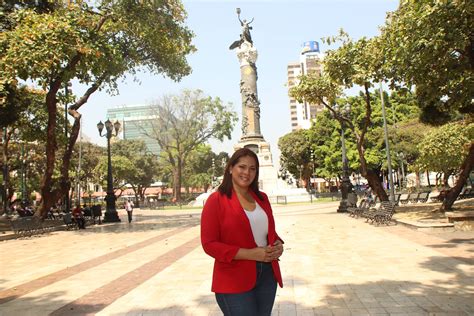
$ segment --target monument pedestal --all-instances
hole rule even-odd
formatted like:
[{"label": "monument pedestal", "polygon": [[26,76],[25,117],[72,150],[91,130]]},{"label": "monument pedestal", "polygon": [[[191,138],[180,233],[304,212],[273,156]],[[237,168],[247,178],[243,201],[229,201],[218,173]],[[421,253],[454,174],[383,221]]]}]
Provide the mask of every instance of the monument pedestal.
[{"label": "monument pedestal", "polygon": [[241,148],[248,148],[256,152],[259,162],[259,189],[268,194],[269,195],[275,194],[278,190],[278,172],[274,166],[273,162],[272,155],[270,148],[270,144],[266,142],[263,138],[255,139],[250,137],[246,137],[241,139],[235,146],[234,144],[234,150],[237,150]]}]

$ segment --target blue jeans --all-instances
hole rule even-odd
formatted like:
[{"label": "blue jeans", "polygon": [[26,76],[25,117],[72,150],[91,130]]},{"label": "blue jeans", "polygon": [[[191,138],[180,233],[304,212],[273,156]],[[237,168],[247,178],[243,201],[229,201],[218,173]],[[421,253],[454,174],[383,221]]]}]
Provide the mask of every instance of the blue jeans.
[{"label": "blue jeans", "polygon": [[216,299],[219,306],[225,316],[267,316],[271,315],[276,293],[277,283],[274,277],[271,263],[257,262],[257,278],[255,287],[249,291],[241,293],[216,293]]}]

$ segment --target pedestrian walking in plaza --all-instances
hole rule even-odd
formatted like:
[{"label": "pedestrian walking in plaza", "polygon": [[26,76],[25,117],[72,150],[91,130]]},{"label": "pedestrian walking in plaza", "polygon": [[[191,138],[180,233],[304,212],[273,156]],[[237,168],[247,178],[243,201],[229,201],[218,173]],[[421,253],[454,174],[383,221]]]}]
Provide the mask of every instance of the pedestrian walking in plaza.
[{"label": "pedestrian walking in plaza", "polygon": [[277,282],[282,288],[282,279],[278,259],[283,254],[283,244],[282,240],[275,231],[275,224],[271,206],[268,197],[258,189],[259,164],[257,155],[249,149],[243,148],[236,151],[228,162],[224,172],[223,180],[217,191],[211,194],[207,200],[202,213],[201,222],[201,241],[204,251],[215,259],[213,272],[212,289],[215,294],[217,302],[224,315],[266,316],[271,315],[277,288]]},{"label": "pedestrian walking in plaza", "polygon": [[132,220],[133,206],[134,206],[132,201],[129,199],[125,201],[124,207],[127,212],[128,217],[128,221],[130,224]]}]

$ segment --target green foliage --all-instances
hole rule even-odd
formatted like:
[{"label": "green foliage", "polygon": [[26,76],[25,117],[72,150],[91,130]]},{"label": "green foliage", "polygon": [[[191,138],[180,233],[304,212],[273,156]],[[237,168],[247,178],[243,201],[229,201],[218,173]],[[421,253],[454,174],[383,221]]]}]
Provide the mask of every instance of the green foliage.
[{"label": "green foliage", "polygon": [[456,122],[445,125],[435,129],[426,135],[422,142],[418,146],[420,155],[416,162],[420,170],[427,170],[444,173],[449,175],[458,169],[467,154],[468,148],[471,143],[474,139],[474,123],[466,124]]},{"label": "green foliage", "polygon": [[231,137],[231,132],[237,119],[236,113],[230,110],[230,104],[224,104],[219,97],[213,98],[209,96],[205,96],[202,91],[198,90],[193,91],[185,90],[180,95],[170,96],[164,96],[158,103],[151,106],[151,111],[155,118],[149,122],[149,132],[144,128],[142,132],[149,137],[157,141],[162,151],[161,155],[168,168],[172,171],[174,178],[175,197],[179,200],[182,177],[182,173],[190,155],[200,146],[212,138],[220,140]]},{"label": "green foliage", "polygon": [[297,130],[283,136],[278,140],[278,146],[281,152],[280,161],[282,167],[292,174],[294,178],[298,179],[302,178],[306,178],[310,176],[312,172],[311,153],[311,147],[308,138],[308,130]]},{"label": "green foliage", "polygon": [[[125,185],[129,183],[124,182],[127,177],[135,171],[132,161],[128,158],[124,156],[111,156],[112,169],[113,185],[114,191],[121,190],[125,189]],[[95,172],[99,177],[99,184],[106,189],[107,185],[108,163],[107,156],[101,156],[98,163],[96,167]]]},{"label": "green foliage", "polygon": [[227,153],[223,152],[216,154],[212,151],[210,146],[206,144],[202,144],[192,151],[188,157],[183,174],[184,185],[196,188],[204,188],[206,192],[207,190],[214,180],[213,177],[216,178],[223,175],[225,164],[229,158]]},{"label": "green foliage", "polygon": [[392,153],[392,162],[394,166],[399,166],[402,160],[410,166],[409,169],[414,171],[418,171],[415,162],[418,158],[420,154],[418,146],[423,143],[425,135],[432,130],[431,126],[423,124],[416,119],[408,119],[389,127],[389,133],[391,142],[390,146]]},{"label": "green foliage", "polygon": [[123,182],[131,185],[136,195],[138,196],[155,181],[157,180],[159,170],[159,165],[157,157],[149,152],[144,142],[137,140],[120,140],[111,144],[111,151],[114,157],[126,157],[130,162],[132,166],[126,168],[122,174],[123,178],[119,179]]},{"label": "green foliage", "polygon": [[341,173],[342,167],[341,137],[339,124],[332,116],[329,111],[326,110],[319,114],[316,121],[312,125],[307,134],[312,155],[311,159],[315,167],[315,175],[322,178],[329,179],[337,177]]},{"label": "green foliage", "polygon": [[423,0],[418,1],[402,0],[398,9],[389,16],[380,38],[384,59],[384,65],[383,69],[386,77],[390,79],[393,86],[402,85],[414,86],[422,112],[421,118],[425,121],[434,124],[440,124],[451,120],[457,112],[474,114],[474,108],[472,104],[472,97],[474,93],[474,61],[473,54],[474,38],[472,30],[474,23],[474,14],[472,2],[467,0],[451,1]]},{"label": "green foliage", "polygon": [[[190,42],[194,35],[185,25],[186,14],[180,0],[168,0],[158,1],[146,0],[138,2],[133,0],[113,1],[109,0],[95,1],[44,1],[8,2],[0,13],[0,93],[0,103],[1,107],[11,93],[8,87],[15,86],[19,79],[30,82],[44,89],[46,96],[44,104],[48,111],[48,119],[46,143],[46,165],[41,191],[43,198],[41,213],[44,215],[57,198],[67,192],[70,156],[77,137],[80,114],[76,111],[87,101],[91,94],[100,89],[108,88],[109,92],[116,92],[116,80],[126,74],[146,69],[153,74],[163,74],[176,81],[191,72],[185,57],[196,49]],[[64,152],[61,171],[61,190],[53,190],[54,183],[53,178],[57,147],[56,127],[57,113],[56,108],[58,101],[65,101],[58,92],[60,88],[74,79],[89,87],[84,94],[69,106],[69,114],[74,117],[76,123],[70,134],[69,145]]]},{"label": "green foliage", "polygon": [[[101,158],[102,157],[106,156],[106,149],[104,148],[89,142],[83,142],[78,144],[75,148],[72,158],[71,166],[73,170],[74,179],[78,180],[84,188],[86,184],[91,183],[103,183],[102,181],[104,174],[100,174],[97,168]],[[81,150],[80,157],[81,155],[81,169],[78,178],[77,171],[79,160],[79,150]]]},{"label": "green foliage", "polygon": [[131,1],[100,1],[95,7],[85,2],[79,2],[63,6],[58,6],[52,11],[41,14],[31,9],[19,9],[8,15],[14,22],[13,29],[0,34],[1,78],[0,84],[10,83],[17,78],[35,80],[47,90],[51,81],[62,77],[64,82],[76,77],[80,82],[87,84],[102,78],[113,88],[117,78],[129,71],[133,72],[140,67],[145,67],[153,73],[162,73],[176,80],[190,73],[190,69],[185,59],[186,55],[195,50],[190,41],[193,35],[183,24],[186,15],[180,1],[169,0],[160,2],[154,1],[145,1],[141,4]]}]

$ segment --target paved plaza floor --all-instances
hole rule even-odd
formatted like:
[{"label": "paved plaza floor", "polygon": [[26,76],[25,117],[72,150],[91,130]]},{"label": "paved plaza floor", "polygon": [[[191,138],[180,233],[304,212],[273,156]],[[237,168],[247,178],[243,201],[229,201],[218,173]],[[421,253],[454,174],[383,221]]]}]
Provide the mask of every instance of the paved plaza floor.
[{"label": "paved plaza floor", "polygon": [[[133,223],[127,223],[124,211],[119,211],[123,222],[93,226],[77,231],[57,231],[45,235],[0,242],[0,315],[221,315],[210,289],[213,260],[201,250],[199,235],[200,210],[165,211],[135,210]],[[474,233],[470,232],[460,236],[445,234],[429,234],[398,225],[376,227],[347,215],[336,213],[337,203],[316,203],[274,207],[277,230],[285,242],[285,251],[281,259],[284,288],[278,290],[273,315],[474,315]]]}]

